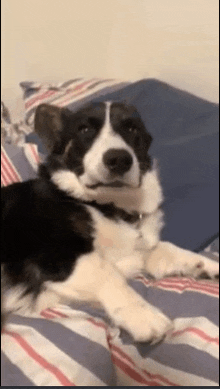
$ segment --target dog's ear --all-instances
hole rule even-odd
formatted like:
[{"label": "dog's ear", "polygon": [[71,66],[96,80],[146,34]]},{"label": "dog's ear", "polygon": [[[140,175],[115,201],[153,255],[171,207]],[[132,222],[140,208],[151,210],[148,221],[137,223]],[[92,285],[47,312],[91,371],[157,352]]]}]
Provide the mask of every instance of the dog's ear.
[{"label": "dog's ear", "polygon": [[148,133],[146,129],[146,136],[147,134],[146,138],[146,142],[147,150],[149,149],[152,143],[153,139],[153,138],[149,132]]},{"label": "dog's ear", "polygon": [[40,136],[49,152],[51,152],[55,144],[60,141],[60,136],[64,125],[65,117],[69,111],[67,109],[58,107],[51,105],[46,104],[42,104],[37,107],[35,115],[34,128],[35,132]]}]

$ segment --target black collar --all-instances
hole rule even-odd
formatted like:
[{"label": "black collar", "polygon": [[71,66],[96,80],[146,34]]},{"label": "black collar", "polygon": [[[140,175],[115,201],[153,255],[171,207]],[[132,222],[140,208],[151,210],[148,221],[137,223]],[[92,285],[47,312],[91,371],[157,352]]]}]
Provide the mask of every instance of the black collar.
[{"label": "black collar", "polygon": [[86,204],[90,205],[100,211],[105,217],[118,221],[118,220],[122,220],[128,223],[134,224],[141,220],[143,216],[143,215],[135,211],[130,213],[120,208],[116,207],[113,203],[105,204],[98,204],[97,202],[93,201]]}]

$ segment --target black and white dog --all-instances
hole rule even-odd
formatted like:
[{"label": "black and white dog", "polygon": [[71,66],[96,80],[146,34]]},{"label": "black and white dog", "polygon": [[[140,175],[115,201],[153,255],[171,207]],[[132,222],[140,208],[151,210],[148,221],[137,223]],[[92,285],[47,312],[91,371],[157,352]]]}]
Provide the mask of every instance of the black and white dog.
[{"label": "black and white dog", "polygon": [[172,321],[156,308],[145,301],[127,284],[125,280],[143,271],[158,279],[169,274],[217,277],[219,270],[218,263],[191,252],[179,248],[170,243],[160,241],[160,232],[163,225],[163,214],[160,207],[163,200],[162,192],[156,168],[152,162],[148,152],[152,139],[135,108],[121,103],[106,102],[89,105],[76,113],[53,106],[43,104],[38,107],[35,118],[35,130],[42,138],[49,151],[49,156],[44,164],[40,166],[38,178],[27,182],[14,184],[2,189],[3,241],[2,277],[3,307],[5,312],[15,311],[19,313],[35,310],[40,310],[66,300],[100,302],[114,323],[128,331],[136,341],[159,341],[172,327]]}]

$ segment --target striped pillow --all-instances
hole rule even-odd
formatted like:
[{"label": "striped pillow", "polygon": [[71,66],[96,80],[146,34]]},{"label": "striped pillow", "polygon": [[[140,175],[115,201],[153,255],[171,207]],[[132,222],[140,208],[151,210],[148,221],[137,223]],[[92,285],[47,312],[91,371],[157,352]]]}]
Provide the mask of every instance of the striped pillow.
[{"label": "striped pillow", "polygon": [[1,186],[6,186],[16,182],[20,182],[28,180],[36,177],[36,174],[41,157],[38,152],[36,145],[29,143],[30,144],[25,143],[22,147],[18,147],[9,144],[1,145]]},{"label": "striped pillow", "polygon": [[25,136],[28,132],[23,125],[24,132],[21,131],[18,124],[11,123],[11,120],[9,110],[5,106],[3,102],[1,102],[1,137],[2,141],[1,148],[1,186],[6,186],[16,182],[21,182],[36,177],[38,166],[43,157],[38,151],[37,145],[30,143],[25,143]]},{"label": "striped pillow", "polygon": [[26,82],[21,82],[20,85],[24,92],[25,110],[25,124],[29,126],[33,129],[33,126],[35,111],[38,105],[42,103],[54,104],[60,107],[67,107],[72,110],[77,109],[83,102],[83,104],[92,98],[116,91],[129,84],[130,83],[120,80],[95,78],[89,79],[78,78],[78,79],[69,80],[62,83],[48,83]]}]

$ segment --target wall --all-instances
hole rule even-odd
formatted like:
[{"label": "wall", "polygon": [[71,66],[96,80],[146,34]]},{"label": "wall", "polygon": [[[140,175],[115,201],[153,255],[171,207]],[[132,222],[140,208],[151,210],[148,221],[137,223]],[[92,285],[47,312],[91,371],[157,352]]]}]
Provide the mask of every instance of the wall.
[{"label": "wall", "polygon": [[63,80],[74,77],[83,76],[98,76],[128,79],[134,79],[146,77],[157,77],[213,101],[218,101],[218,0],[2,0],[2,93],[6,101],[11,99],[12,93],[18,93],[18,83],[23,80]]}]

